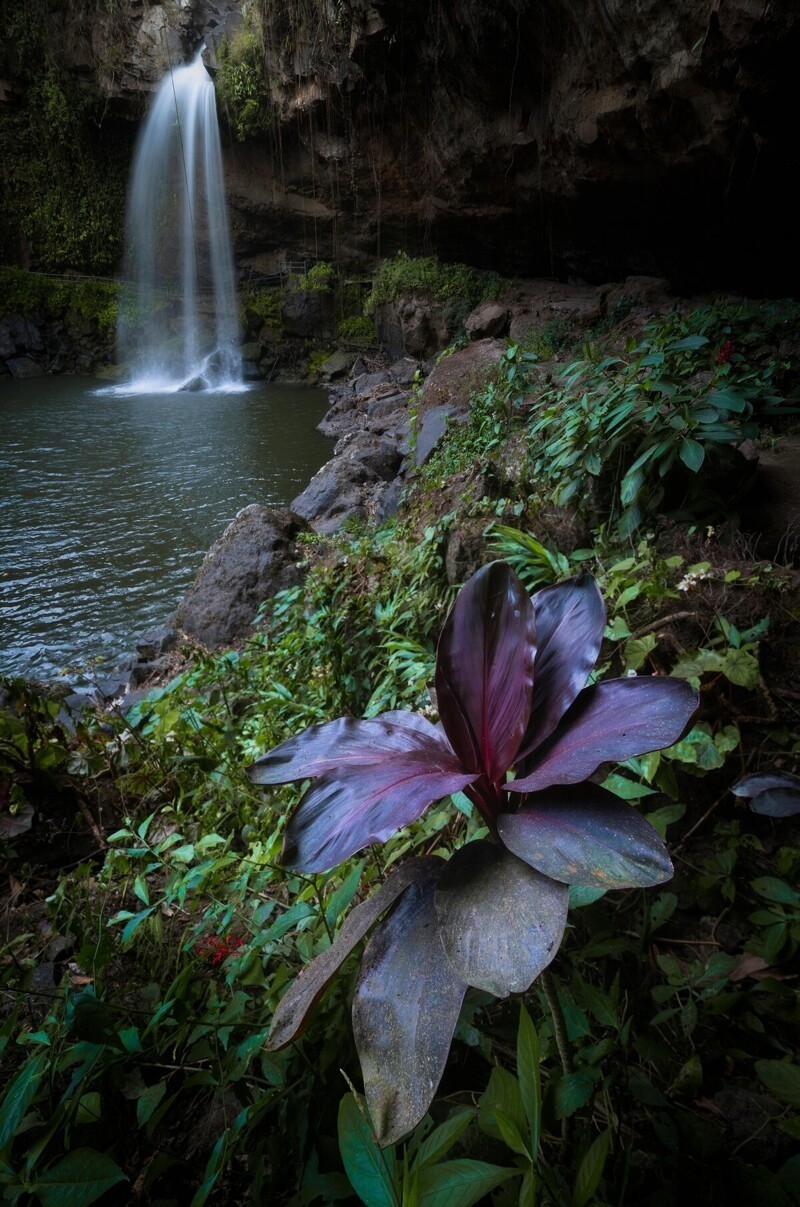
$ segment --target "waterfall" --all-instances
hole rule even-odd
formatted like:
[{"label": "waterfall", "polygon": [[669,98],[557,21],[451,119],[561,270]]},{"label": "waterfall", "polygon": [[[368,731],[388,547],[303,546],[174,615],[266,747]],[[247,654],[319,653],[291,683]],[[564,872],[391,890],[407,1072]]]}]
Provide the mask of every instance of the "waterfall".
[{"label": "waterfall", "polygon": [[127,204],[126,237],[126,277],[131,284],[123,290],[118,333],[119,356],[132,375],[125,392],[146,393],[193,389],[231,389],[241,385],[235,274],[224,189],[221,149],[213,84],[200,52],[192,63],[171,70],[160,85],[137,142]]}]

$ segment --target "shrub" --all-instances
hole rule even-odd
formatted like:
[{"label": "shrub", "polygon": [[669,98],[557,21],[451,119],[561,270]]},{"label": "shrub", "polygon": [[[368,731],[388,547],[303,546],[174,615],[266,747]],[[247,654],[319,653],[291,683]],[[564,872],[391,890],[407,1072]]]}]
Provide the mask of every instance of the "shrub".
[{"label": "shrub", "polygon": [[461,321],[481,301],[496,295],[502,283],[498,274],[481,272],[463,264],[443,264],[435,257],[412,258],[400,251],[394,258],[381,262],[374,279],[372,289],[365,302],[365,314],[372,314],[377,305],[393,301],[402,296],[421,294],[442,302],[449,316]]},{"label": "shrub", "polygon": [[377,334],[373,323],[369,318],[356,316],[342,319],[339,323],[338,328],[339,337],[344,342],[353,343],[366,346],[375,344],[377,340]]},{"label": "shrub", "polygon": [[265,70],[263,50],[258,36],[251,30],[244,28],[236,32],[231,39],[222,41],[219,54],[219,66],[215,82],[218,102],[224,109],[237,140],[242,142],[262,135],[273,122],[272,107]]}]

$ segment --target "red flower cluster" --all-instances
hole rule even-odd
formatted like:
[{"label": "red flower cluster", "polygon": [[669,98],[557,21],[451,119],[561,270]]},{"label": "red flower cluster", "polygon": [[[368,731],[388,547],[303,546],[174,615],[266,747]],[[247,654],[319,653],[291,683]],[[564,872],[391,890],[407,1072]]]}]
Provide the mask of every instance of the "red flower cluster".
[{"label": "red flower cluster", "polygon": [[195,950],[208,965],[218,966],[231,955],[238,953],[244,945],[244,941],[239,936],[215,936],[209,935],[199,940],[195,945]]},{"label": "red flower cluster", "polygon": [[735,343],[733,339],[729,338],[723,344],[719,350],[716,359],[717,365],[722,365],[729,362],[735,350]]}]

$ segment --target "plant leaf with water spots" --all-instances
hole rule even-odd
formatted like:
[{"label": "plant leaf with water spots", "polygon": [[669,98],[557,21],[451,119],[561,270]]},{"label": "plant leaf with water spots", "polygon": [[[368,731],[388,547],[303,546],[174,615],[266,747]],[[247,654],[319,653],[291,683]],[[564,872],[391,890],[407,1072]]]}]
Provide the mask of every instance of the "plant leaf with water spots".
[{"label": "plant leaf with water spots", "polygon": [[555,956],[565,928],[569,893],[566,886],[542,875],[507,850],[485,840],[471,841],[455,852],[441,874],[436,892],[436,910],[443,947],[457,974],[469,984],[501,997],[524,991]]},{"label": "plant leaf with water spots", "polygon": [[793,816],[800,813],[800,777],[787,772],[777,771],[748,775],[739,780],[731,789],[732,793],[739,797],[750,798],[750,807],[753,812],[766,816],[779,817]]},{"label": "plant leaf with water spots", "polygon": [[607,889],[648,886],[664,882],[672,876],[673,868],[664,844],[653,826],[630,805],[595,785],[581,785],[551,788],[529,796],[516,813],[499,815],[498,830],[505,845],[520,858],[545,875],[564,883]]},{"label": "plant leaf with water spots", "polygon": [[368,719],[343,718],[310,727],[271,750],[248,769],[248,775],[252,782],[263,785],[280,784],[332,772],[340,768],[373,764],[385,757],[419,754],[420,758],[435,757],[442,749],[449,751],[447,743],[440,731],[425,718],[409,712],[393,711]]},{"label": "plant leaf with water spots", "polygon": [[365,951],[353,1002],[353,1030],[362,1070],[369,1112],[382,1146],[394,1143],[415,1127],[427,1111],[443,1073],[466,988],[444,956],[436,922],[433,893],[441,870],[434,866],[427,876],[408,887],[392,913],[376,928]]},{"label": "plant leaf with water spots", "polygon": [[332,945],[303,968],[281,1000],[275,1012],[266,1047],[270,1050],[277,1050],[286,1046],[302,1033],[308,1016],[321,995],[342,964],[374,923],[413,882],[427,876],[442,862],[432,857],[426,857],[403,864],[366,900],[351,911]]},{"label": "plant leaf with water spots", "polygon": [[384,762],[346,767],[319,777],[307,791],[287,824],[281,861],[285,866],[308,873],[328,870],[373,842],[384,842],[399,829],[418,819],[431,802],[465,788],[475,777],[464,773],[453,754],[442,744],[422,756],[419,752],[387,755]]}]

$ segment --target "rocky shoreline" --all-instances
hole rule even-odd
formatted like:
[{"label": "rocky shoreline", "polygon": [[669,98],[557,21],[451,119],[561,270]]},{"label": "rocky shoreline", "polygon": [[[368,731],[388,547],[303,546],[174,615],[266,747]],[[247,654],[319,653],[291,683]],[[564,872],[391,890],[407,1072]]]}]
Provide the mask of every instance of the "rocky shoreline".
[{"label": "rocky shoreline", "polygon": [[[321,366],[320,377],[328,389],[329,407],[318,428],[335,442],[331,456],[288,507],[269,507],[254,503],[242,509],[207,553],[198,574],[172,617],[162,626],[141,635],[113,672],[101,677],[90,692],[65,692],[65,707],[73,712],[90,704],[128,709],[142,696],[177,673],[195,647],[216,650],[240,645],[252,632],[253,620],[262,601],[303,580],[307,557],[299,539],[303,534],[332,535],[349,520],[382,521],[398,513],[407,484],[433,451],[449,423],[464,422],[473,393],[490,379],[509,345],[555,327],[574,341],[607,320],[631,322],[631,331],[653,314],[677,304],[667,282],[659,278],[634,277],[604,286],[571,285],[539,280],[516,283],[495,301],[482,303],[465,319],[465,339],[443,351],[453,334],[444,326],[434,304],[423,298],[403,298],[375,316],[382,347],[375,355],[340,349]],[[797,449],[790,465],[771,465],[770,453],[761,455],[771,488],[767,493],[773,525],[799,523],[791,482]]]}]

